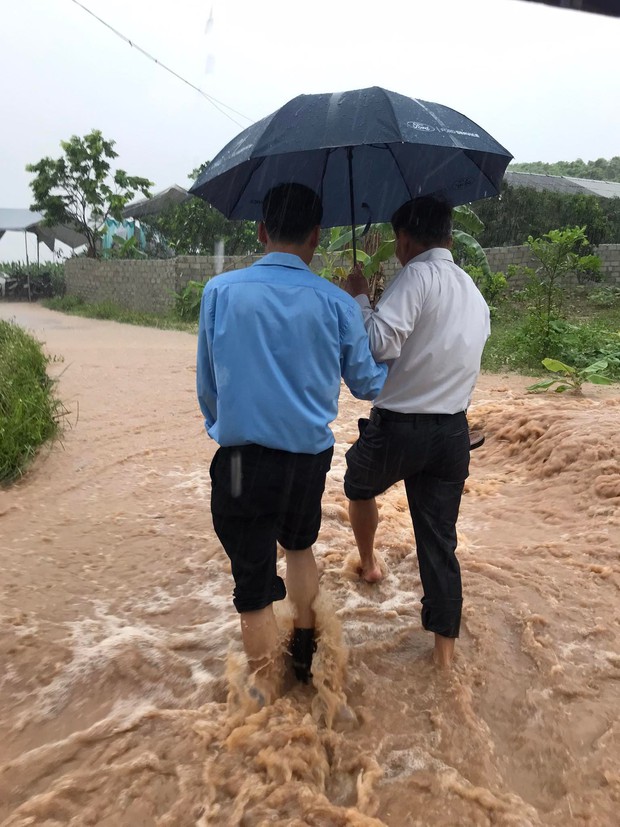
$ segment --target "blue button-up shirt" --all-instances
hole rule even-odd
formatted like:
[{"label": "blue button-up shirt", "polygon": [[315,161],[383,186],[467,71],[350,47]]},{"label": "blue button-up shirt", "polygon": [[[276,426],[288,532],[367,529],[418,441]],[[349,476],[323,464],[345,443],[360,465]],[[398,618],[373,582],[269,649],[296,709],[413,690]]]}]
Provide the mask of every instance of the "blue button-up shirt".
[{"label": "blue button-up shirt", "polygon": [[223,447],[254,443],[291,452],[316,454],[330,447],[335,441],[328,424],[336,418],[341,376],[356,398],[373,399],[379,394],[387,375],[387,368],[373,359],[359,306],[348,294],[315,274],[294,254],[270,253],[250,267],[210,279],[205,288],[201,304],[197,359],[197,393],[208,434]]}]

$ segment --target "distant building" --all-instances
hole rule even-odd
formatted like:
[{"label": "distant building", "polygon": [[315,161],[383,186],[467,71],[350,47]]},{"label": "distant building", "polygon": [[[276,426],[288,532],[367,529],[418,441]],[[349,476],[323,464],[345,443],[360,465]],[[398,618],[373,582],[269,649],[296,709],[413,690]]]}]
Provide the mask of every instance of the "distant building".
[{"label": "distant building", "polygon": [[504,182],[513,187],[525,187],[540,191],[547,191],[573,195],[577,194],[590,195],[606,198],[620,198],[620,183],[598,180],[564,176],[550,175],[541,173],[515,172],[508,170],[504,176]]}]

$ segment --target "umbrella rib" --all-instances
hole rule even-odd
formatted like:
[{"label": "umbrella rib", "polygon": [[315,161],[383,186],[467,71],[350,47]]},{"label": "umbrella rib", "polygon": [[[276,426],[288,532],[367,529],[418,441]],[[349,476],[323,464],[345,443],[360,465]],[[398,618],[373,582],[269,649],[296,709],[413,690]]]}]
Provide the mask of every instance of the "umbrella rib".
[{"label": "umbrella rib", "polygon": [[335,150],[334,148],[328,148],[325,156],[325,160],[321,177],[320,182],[320,191],[319,196],[322,204],[323,200],[324,183],[326,172],[328,162],[331,155]]},{"label": "umbrella rib", "polygon": [[258,159],[258,164],[250,169],[247,179],[244,184],[239,190],[235,201],[230,211],[229,218],[233,213],[239,202],[241,198],[248,186],[253,175],[260,167],[265,161],[265,157],[261,157],[263,158]]},{"label": "umbrella rib", "polygon": [[501,191],[501,186],[503,175],[499,182],[499,186],[498,188],[484,171],[481,168],[471,156],[468,150],[463,150],[464,153],[484,177],[487,181],[491,189],[496,191],[498,195]]},{"label": "umbrella rib", "polygon": [[414,197],[411,191],[408,183],[405,177],[398,161],[390,145],[386,143],[386,147],[391,155],[404,183],[411,200],[412,198],[412,201]]}]

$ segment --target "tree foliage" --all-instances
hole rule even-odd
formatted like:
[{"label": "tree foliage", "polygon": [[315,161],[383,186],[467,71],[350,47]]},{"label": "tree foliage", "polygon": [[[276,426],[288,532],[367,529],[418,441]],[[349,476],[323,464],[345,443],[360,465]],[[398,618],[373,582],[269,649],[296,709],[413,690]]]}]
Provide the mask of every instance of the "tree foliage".
[{"label": "tree foliage", "polygon": [[509,186],[505,182],[502,186],[501,197],[477,202],[473,207],[485,226],[478,239],[483,247],[506,246],[525,244],[529,236],[539,237],[559,227],[574,226],[585,226],[590,243],[595,246],[604,243],[620,243],[620,198],[602,198],[581,194],[574,195],[551,192],[540,192],[529,188]]},{"label": "tree foliage", "polygon": [[[214,255],[216,241],[223,240],[226,255],[245,255],[262,251],[262,245],[258,242],[256,224],[250,221],[229,220],[215,208],[200,198],[193,197],[179,205],[169,208],[157,216],[149,217],[148,224],[161,233],[177,254],[202,255]],[[209,163],[207,162],[188,176],[194,181]]]},{"label": "tree foliage", "polygon": [[49,225],[61,224],[75,228],[87,238],[88,256],[96,257],[98,253],[99,228],[108,216],[121,220],[123,207],[132,200],[137,191],[146,197],[150,195],[149,187],[153,184],[146,178],[128,175],[123,169],[117,169],[112,175],[110,161],[118,156],[114,149],[115,142],[104,138],[100,130],[93,130],[83,137],[73,136],[67,141],[60,141],[64,155],[56,159],[46,157],[34,164],[27,165],[26,170],[36,175],[30,183],[34,196],[32,209],[43,212]]},{"label": "tree foliage", "polygon": [[601,158],[594,161],[585,162],[580,158],[574,161],[560,161],[552,163],[547,163],[538,161],[525,163],[512,163],[508,171],[536,173],[610,181],[620,182],[620,156],[615,156],[608,160]]}]

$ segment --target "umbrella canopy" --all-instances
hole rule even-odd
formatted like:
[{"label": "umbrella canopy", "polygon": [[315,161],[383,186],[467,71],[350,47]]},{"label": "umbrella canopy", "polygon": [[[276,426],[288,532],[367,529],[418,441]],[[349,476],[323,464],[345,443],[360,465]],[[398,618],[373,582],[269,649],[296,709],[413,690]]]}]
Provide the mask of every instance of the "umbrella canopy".
[{"label": "umbrella canopy", "polygon": [[190,192],[210,202],[228,218],[260,220],[262,200],[269,188],[280,183],[296,182],[309,186],[322,197],[324,211],[323,226],[342,226],[360,221],[387,222],[397,208],[414,197],[433,194],[441,196],[454,206],[497,195],[504,172],[513,155],[474,122],[446,106],[414,99],[377,87],[331,94],[300,95],[238,135],[214,159],[191,187]]}]

